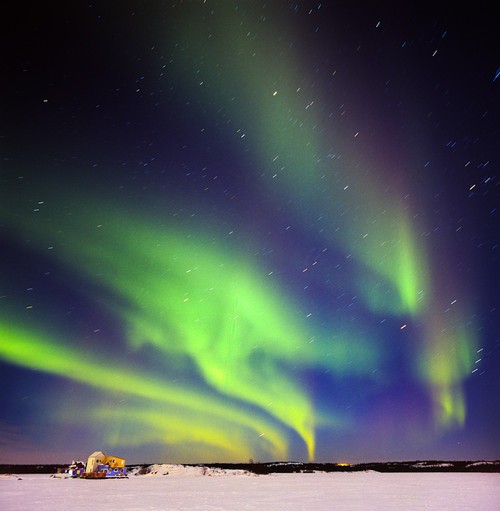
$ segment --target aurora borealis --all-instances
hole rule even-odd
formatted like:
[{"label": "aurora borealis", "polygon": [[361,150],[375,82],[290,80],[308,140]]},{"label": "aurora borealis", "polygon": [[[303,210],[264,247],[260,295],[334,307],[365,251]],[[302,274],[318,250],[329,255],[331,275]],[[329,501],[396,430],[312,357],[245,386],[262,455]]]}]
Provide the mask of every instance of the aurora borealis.
[{"label": "aurora borealis", "polygon": [[2,389],[0,461],[58,462],[85,457],[96,449],[111,449],[132,462],[182,462],[270,460],[367,461],[369,460],[499,458],[499,363],[497,177],[495,74],[498,64],[491,55],[492,16],[466,13],[338,6],[330,2],[238,2],[202,0],[181,2],[71,2],[66,5],[32,6],[14,16],[3,132],[0,215],[3,260],[0,318],[0,356]]}]

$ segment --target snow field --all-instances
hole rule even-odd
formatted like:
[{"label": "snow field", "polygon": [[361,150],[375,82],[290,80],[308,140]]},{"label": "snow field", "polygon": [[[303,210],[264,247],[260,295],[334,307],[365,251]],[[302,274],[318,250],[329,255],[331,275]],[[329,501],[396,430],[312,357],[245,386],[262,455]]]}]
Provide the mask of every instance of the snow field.
[{"label": "snow field", "polygon": [[275,511],[371,510],[398,511],[427,510],[452,511],[467,510],[500,511],[500,473],[394,473],[360,472],[276,474],[258,476],[246,473],[216,473],[180,470],[163,475],[167,470],[158,469],[157,473],[117,480],[54,479],[47,475],[0,476],[0,508],[4,511],[52,511],[93,508],[129,511],[135,510],[208,511],[244,510]]}]

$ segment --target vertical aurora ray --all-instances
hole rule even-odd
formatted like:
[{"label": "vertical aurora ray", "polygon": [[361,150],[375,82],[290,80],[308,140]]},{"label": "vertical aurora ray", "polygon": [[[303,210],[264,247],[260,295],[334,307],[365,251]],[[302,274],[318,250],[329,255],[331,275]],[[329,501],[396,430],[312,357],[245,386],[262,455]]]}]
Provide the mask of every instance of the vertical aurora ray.
[{"label": "vertical aurora ray", "polygon": [[465,312],[459,304],[446,313],[439,315],[432,311],[425,317],[427,323],[425,327],[424,341],[425,343],[418,361],[418,370],[420,376],[430,390],[434,407],[434,413],[436,428],[445,430],[456,427],[463,427],[466,417],[466,404],[463,386],[463,382],[471,372],[474,362],[472,355],[477,346],[477,342],[470,326],[463,324],[463,318],[466,317]]},{"label": "vertical aurora ray", "polygon": [[[222,2],[215,2],[216,8],[212,15],[203,7],[203,14],[187,9],[179,25],[186,28],[176,34],[174,68],[185,81],[191,93],[213,107],[213,113],[223,111],[240,133],[244,133],[246,143],[252,146],[261,166],[261,190],[271,201],[292,199],[305,205],[300,209],[301,219],[305,224],[314,223],[320,213],[328,226],[323,230],[326,242],[347,254],[351,254],[379,280],[386,282],[395,290],[385,304],[384,295],[379,295],[376,308],[413,313],[422,308],[422,290],[426,289],[426,260],[407,209],[384,191],[369,162],[353,165],[349,160],[360,160],[349,147],[341,150],[348,156],[334,164],[326,155],[332,143],[321,128],[328,123],[320,105],[328,103],[326,97],[314,100],[317,95],[300,77],[300,61],[286,43],[287,33],[293,29],[271,20],[262,24],[250,6],[245,9],[244,21],[239,20],[241,12]],[[365,296],[368,305],[376,305],[371,297],[377,290],[369,291],[366,284],[359,287],[359,292]]]}]

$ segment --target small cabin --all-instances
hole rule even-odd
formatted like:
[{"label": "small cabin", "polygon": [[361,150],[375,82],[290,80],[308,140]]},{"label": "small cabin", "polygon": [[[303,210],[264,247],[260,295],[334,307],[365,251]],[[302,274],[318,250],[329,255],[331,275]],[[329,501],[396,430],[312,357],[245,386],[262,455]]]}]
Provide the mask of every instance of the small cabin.
[{"label": "small cabin", "polygon": [[116,478],[127,477],[126,460],[122,458],[113,455],[107,456],[103,451],[96,451],[89,456],[85,473],[82,477],[89,478]]},{"label": "small cabin", "polygon": [[106,455],[104,452],[100,451],[95,451],[97,452],[92,453],[88,458],[86,469],[86,473],[92,473],[97,472],[97,470],[98,466],[104,464],[106,459]]}]

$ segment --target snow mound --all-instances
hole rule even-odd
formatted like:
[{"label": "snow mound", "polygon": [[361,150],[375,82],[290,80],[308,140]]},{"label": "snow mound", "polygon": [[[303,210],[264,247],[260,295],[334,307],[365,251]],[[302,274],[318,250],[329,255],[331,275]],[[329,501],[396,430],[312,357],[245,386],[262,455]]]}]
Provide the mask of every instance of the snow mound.
[{"label": "snow mound", "polygon": [[414,464],[413,463],[413,467],[418,468],[436,468],[440,467],[444,468],[445,467],[453,467],[453,463],[445,462],[432,463],[426,462],[419,462]]},{"label": "snow mound", "polygon": [[158,476],[179,476],[183,477],[204,476],[216,476],[239,475],[253,476],[255,475],[245,470],[214,468],[212,468],[205,466],[194,466],[174,464],[154,464],[147,467],[135,468],[128,472],[130,476],[145,476],[149,477]]},{"label": "snow mound", "polygon": [[479,461],[475,462],[467,464],[467,467],[486,466],[490,465],[492,466],[498,464],[498,462],[496,461]]}]

